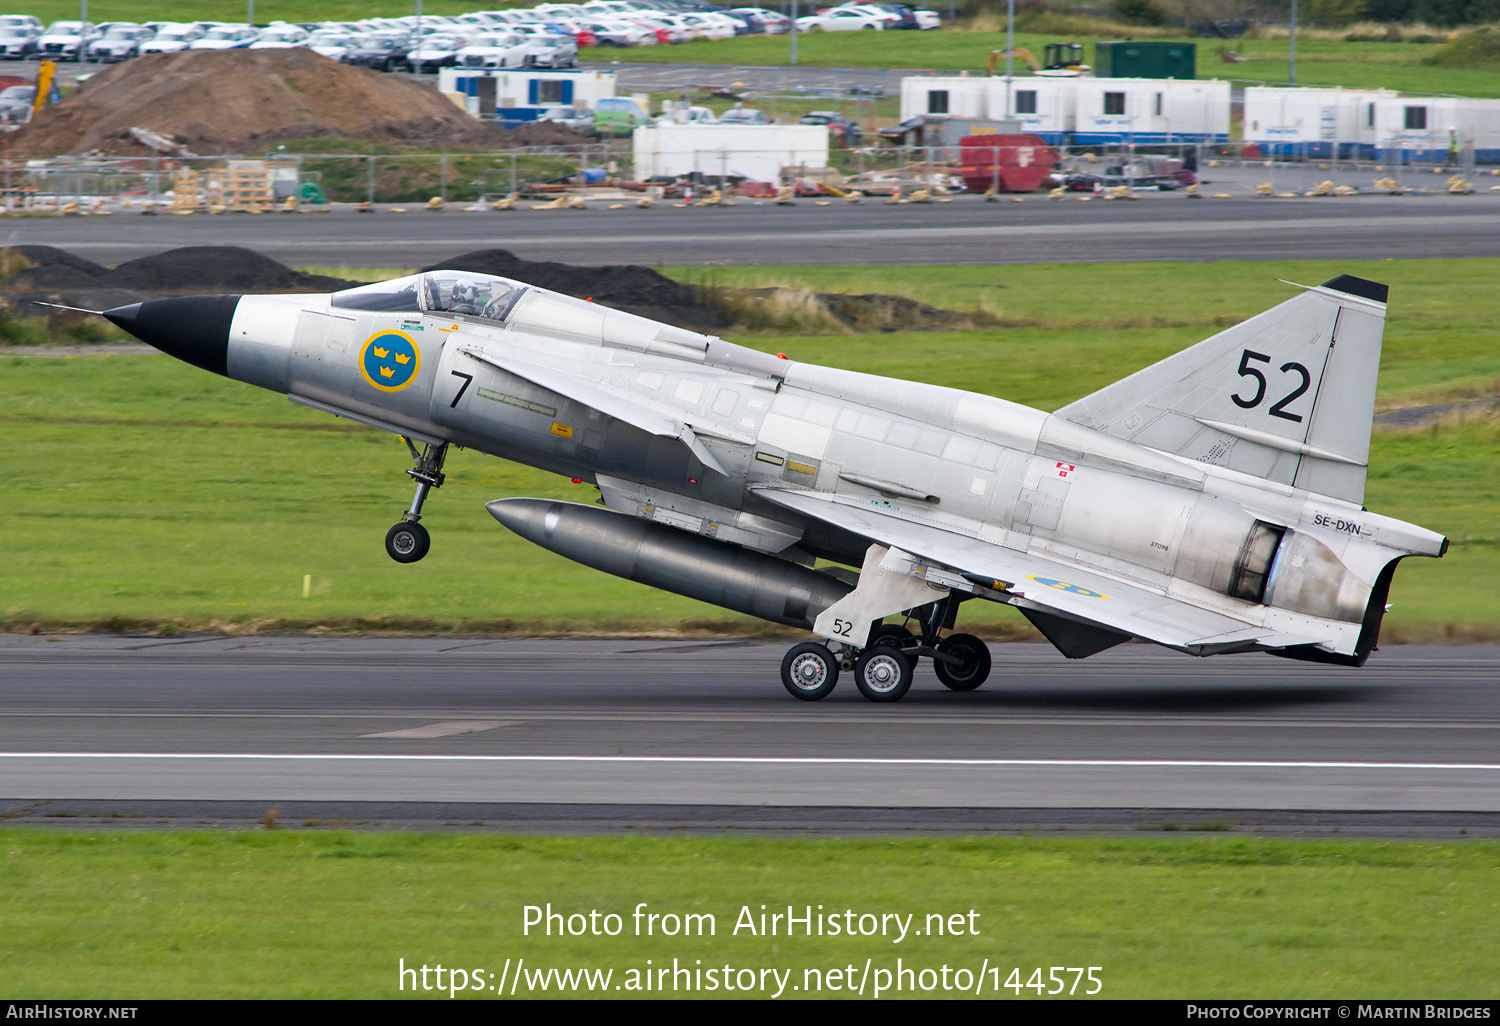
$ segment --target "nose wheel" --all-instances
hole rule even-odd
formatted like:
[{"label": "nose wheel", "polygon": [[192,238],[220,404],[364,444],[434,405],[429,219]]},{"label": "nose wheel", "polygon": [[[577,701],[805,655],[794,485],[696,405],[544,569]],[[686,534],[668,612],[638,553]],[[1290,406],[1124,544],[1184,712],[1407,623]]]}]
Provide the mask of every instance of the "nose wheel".
[{"label": "nose wheel", "polygon": [[420,523],[403,521],[391,527],[387,533],[385,540],[386,551],[393,560],[402,563],[411,563],[422,559],[427,553],[430,547],[430,534]]},{"label": "nose wheel", "polygon": [[408,511],[402,515],[401,521],[388,530],[385,540],[386,551],[393,560],[402,563],[413,563],[419,561],[428,553],[430,546],[430,534],[420,523],[422,508],[431,490],[442,486],[445,480],[442,470],[449,443],[426,444],[420,454],[410,438],[402,436],[414,460],[414,468],[406,471],[417,483],[414,497]]}]

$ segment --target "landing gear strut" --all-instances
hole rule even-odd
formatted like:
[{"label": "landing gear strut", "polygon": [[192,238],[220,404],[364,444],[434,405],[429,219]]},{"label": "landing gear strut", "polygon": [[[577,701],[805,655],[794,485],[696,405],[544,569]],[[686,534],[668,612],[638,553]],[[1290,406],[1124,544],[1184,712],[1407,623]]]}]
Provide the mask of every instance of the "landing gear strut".
[{"label": "landing gear strut", "polygon": [[865,699],[875,702],[898,702],[911,687],[913,673],[922,656],[928,657],[939,680],[952,691],[970,691],[981,686],[991,673],[991,657],[987,646],[977,636],[961,633],[941,634],[954,627],[959,604],[966,596],[951,593],[946,599],[907,611],[907,621],[920,628],[920,636],[901,624],[878,624],[873,627],[863,650],[841,643],[803,642],[790,649],[781,665],[783,682],[789,692],[803,701],[817,701],[832,692],[841,671],[853,671],[856,685]]},{"label": "landing gear strut", "polygon": [[402,563],[413,563],[423,558],[430,548],[430,535],[420,523],[422,508],[431,489],[441,487],[445,480],[442,470],[449,443],[426,444],[420,454],[411,439],[401,436],[412,456],[415,464],[414,468],[405,472],[417,481],[415,494],[410,507],[398,523],[390,528],[385,539],[386,550],[393,560]]}]

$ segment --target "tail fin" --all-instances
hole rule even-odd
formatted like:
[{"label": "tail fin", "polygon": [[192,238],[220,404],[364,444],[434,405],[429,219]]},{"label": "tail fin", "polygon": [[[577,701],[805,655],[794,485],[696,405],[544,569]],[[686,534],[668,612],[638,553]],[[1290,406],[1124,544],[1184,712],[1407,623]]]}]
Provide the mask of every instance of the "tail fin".
[{"label": "tail fin", "polygon": [[1087,427],[1163,451],[1356,503],[1363,501],[1388,286],[1348,275],[1340,276],[1056,411],[1057,415]]}]

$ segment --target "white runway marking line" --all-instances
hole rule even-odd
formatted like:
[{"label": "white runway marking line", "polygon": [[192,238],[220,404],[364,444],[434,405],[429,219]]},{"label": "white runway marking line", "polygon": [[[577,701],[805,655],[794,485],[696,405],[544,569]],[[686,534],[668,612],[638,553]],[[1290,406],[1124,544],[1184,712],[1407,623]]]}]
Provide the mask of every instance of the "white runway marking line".
[{"label": "white runway marking line", "polygon": [[500,727],[517,725],[517,721],[469,720],[439,722],[411,728],[359,735],[361,739],[430,739],[486,731]]},{"label": "white runway marking line", "polygon": [[928,759],[660,756],[480,755],[415,754],[207,753],[10,752],[0,752],[0,759],[88,759],[173,760],[348,761],[518,763],[577,763],[715,765],[826,765],[1038,767],[1084,768],[1293,769],[1473,770],[1500,771],[1500,764],[1236,760],[1097,760],[1075,759]]}]

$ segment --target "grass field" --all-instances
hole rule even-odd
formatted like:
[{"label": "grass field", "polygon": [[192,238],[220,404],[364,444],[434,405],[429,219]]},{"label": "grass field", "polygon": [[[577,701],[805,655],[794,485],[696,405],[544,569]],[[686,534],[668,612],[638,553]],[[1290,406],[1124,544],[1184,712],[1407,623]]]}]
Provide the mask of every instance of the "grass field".
[{"label": "grass field", "polygon": [[[787,998],[809,970],[862,966],[960,969],[1021,968],[1019,982],[1055,964],[1101,967],[1102,997],[1496,998],[1500,935],[1492,928],[1500,903],[1500,843],[1441,845],[1407,842],[1295,842],[1206,835],[1109,839],[760,840],[716,837],[553,838],[355,833],[308,829],[226,833],[74,832],[0,829],[0,998],[397,997],[398,961],[500,973],[508,958],[541,969],[611,969],[614,985],[651,964],[790,970]],[[920,930],[930,913],[962,914],[978,935],[836,938],[732,933],[744,905],[758,918],[761,905],[904,915]],[[619,913],[625,930],[615,938],[522,936],[522,906],[551,903],[553,911]],[[634,937],[631,913],[643,901],[648,912],[713,914],[714,936]]]},{"label": "grass field", "polygon": [[[7,481],[6,531],[0,534],[0,622],[19,628],[93,624],[190,626],[319,625],[478,630],[757,631],[767,625],[590,571],[521,541],[491,521],[481,506],[496,497],[520,494],[591,502],[594,489],[467,451],[450,456],[448,484],[430,500],[424,519],[435,537],[431,556],[409,567],[388,560],[380,541],[409,499],[406,450],[394,438],[294,406],[278,396],[156,356],[38,359],[0,356],[0,423],[10,444],[0,450],[0,472]],[[984,306],[1016,327],[962,333],[745,339],[749,343],[803,360],[962,387],[1052,410],[1290,295],[1274,278],[1317,282],[1342,269],[1392,283],[1393,313],[1386,335],[1379,403],[1388,408],[1488,394],[1500,372],[1491,332],[1500,302],[1492,284],[1499,260],[1319,264],[1110,265],[998,267],[714,269],[724,284],[804,284],[827,290],[902,292],[946,307]],[[1397,577],[1386,638],[1495,637],[1500,621],[1500,422],[1485,419],[1375,437],[1367,502],[1371,509],[1443,531],[1455,544],[1444,560],[1408,560]],[[1009,608],[977,603],[965,607],[965,625],[996,637],[1028,630]]]},{"label": "grass field", "polygon": [[[1500,68],[1439,68],[1421,63],[1442,44],[1406,42],[1348,42],[1340,40],[1298,38],[1298,84],[1391,89],[1485,97],[1500,96]],[[990,51],[1005,47],[1004,32],[939,31],[827,33],[798,36],[798,64],[811,67],[894,68],[983,73]],[[704,63],[740,65],[783,65],[790,59],[788,37],[747,36],[716,42],[633,49],[619,58],[633,62]],[[1193,39],[1197,46],[1197,77],[1276,83],[1288,80],[1286,39],[1236,40],[1225,44],[1249,59],[1244,63],[1223,63],[1216,54],[1216,41]],[[1017,32],[1015,41],[1040,56],[1046,43],[1063,41],[1062,35]],[[1086,43],[1114,36],[1078,35],[1075,40]],[[1016,61],[1016,73],[1026,73],[1025,65]],[[894,94],[899,85],[894,78],[888,92]],[[594,55],[585,50],[584,60]]]}]

